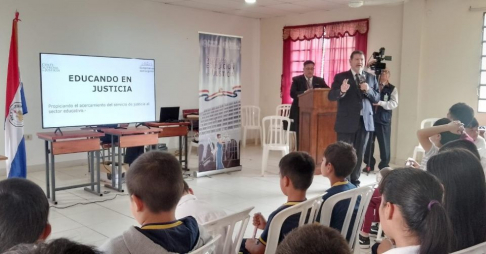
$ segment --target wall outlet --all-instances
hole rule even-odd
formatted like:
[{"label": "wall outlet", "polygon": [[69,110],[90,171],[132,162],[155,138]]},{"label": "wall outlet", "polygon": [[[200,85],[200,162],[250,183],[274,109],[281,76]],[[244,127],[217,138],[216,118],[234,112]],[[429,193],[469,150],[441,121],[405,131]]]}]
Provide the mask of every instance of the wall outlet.
[{"label": "wall outlet", "polygon": [[31,141],[33,139],[32,134],[25,134],[24,137],[26,141]]}]

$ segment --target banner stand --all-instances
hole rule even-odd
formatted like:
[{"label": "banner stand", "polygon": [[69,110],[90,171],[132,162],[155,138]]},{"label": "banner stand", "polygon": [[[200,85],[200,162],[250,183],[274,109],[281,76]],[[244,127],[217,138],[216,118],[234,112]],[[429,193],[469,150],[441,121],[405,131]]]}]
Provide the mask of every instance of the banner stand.
[{"label": "banner stand", "polygon": [[242,170],[240,162],[241,132],[241,45],[242,37],[199,32],[200,61],[199,80],[199,121],[198,172],[193,173],[195,177],[199,177]]},{"label": "banner stand", "polygon": [[198,178],[201,177],[213,175],[218,174],[229,173],[233,172],[240,171],[242,170],[242,166],[238,166],[236,167],[228,168],[220,170],[216,170],[203,172],[199,172],[195,171],[194,173],[194,177]]}]

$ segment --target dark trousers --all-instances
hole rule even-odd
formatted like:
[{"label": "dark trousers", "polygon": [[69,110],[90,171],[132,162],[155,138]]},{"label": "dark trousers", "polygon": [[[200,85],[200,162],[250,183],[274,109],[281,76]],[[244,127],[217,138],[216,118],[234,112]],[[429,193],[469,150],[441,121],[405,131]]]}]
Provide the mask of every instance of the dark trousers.
[{"label": "dark trousers", "polygon": [[390,157],[390,143],[391,129],[391,125],[385,125],[379,124],[375,122],[375,130],[374,134],[370,135],[369,142],[371,142],[371,145],[367,145],[366,148],[363,160],[365,164],[369,166],[371,170],[374,170],[375,164],[376,166],[376,161],[373,154],[375,149],[375,140],[378,139],[378,143],[380,152],[380,163],[377,165],[380,170],[386,167],[389,167]]},{"label": "dark trousers", "polygon": [[366,144],[368,140],[368,133],[364,126],[363,118],[361,116],[361,120],[359,122],[359,126],[358,130],[354,133],[337,133],[337,137],[338,141],[342,141],[351,144],[355,148],[357,157],[357,163],[353,171],[349,177],[351,183],[358,187],[360,183],[359,179],[361,171],[361,165]]}]

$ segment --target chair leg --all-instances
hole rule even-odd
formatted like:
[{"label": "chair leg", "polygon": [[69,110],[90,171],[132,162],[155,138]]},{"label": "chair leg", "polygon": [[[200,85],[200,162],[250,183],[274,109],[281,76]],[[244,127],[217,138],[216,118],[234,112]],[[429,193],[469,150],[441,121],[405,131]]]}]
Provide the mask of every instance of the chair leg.
[{"label": "chair leg", "polygon": [[417,148],[414,148],[413,155],[413,157],[412,157],[415,161],[417,158]]},{"label": "chair leg", "polygon": [[376,241],[379,242],[381,242],[382,238],[382,231],[381,222],[379,225],[379,229],[378,229]]},{"label": "chair leg", "polygon": [[261,176],[263,177],[265,173],[265,170],[267,166],[268,161],[269,151],[268,149],[264,147],[263,151],[262,162]]},{"label": "chair leg", "polygon": [[247,133],[247,129],[245,128],[243,128],[243,139],[242,146],[245,147],[246,147],[246,141]]}]

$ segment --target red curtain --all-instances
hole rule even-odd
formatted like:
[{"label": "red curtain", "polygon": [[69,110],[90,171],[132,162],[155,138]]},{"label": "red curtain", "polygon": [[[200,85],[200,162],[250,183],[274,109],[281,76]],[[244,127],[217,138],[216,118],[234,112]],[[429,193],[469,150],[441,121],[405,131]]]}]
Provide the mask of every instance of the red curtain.
[{"label": "red curtain", "polygon": [[281,81],[281,92],[282,104],[288,104],[292,102],[290,95],[290,90],[292,82],[292,77],[303,74],[303,62],[307,60],[311,60],[315,62],[315,76],[323,77],[329,86],[332,84],[335,74],[345,71],[349,69],[349,56],[353,50],[360,50],[367,54],[367,39],[369,19],[361,20],[329,23],[294,27],[285,27],[283,30],[283,61]]}]

